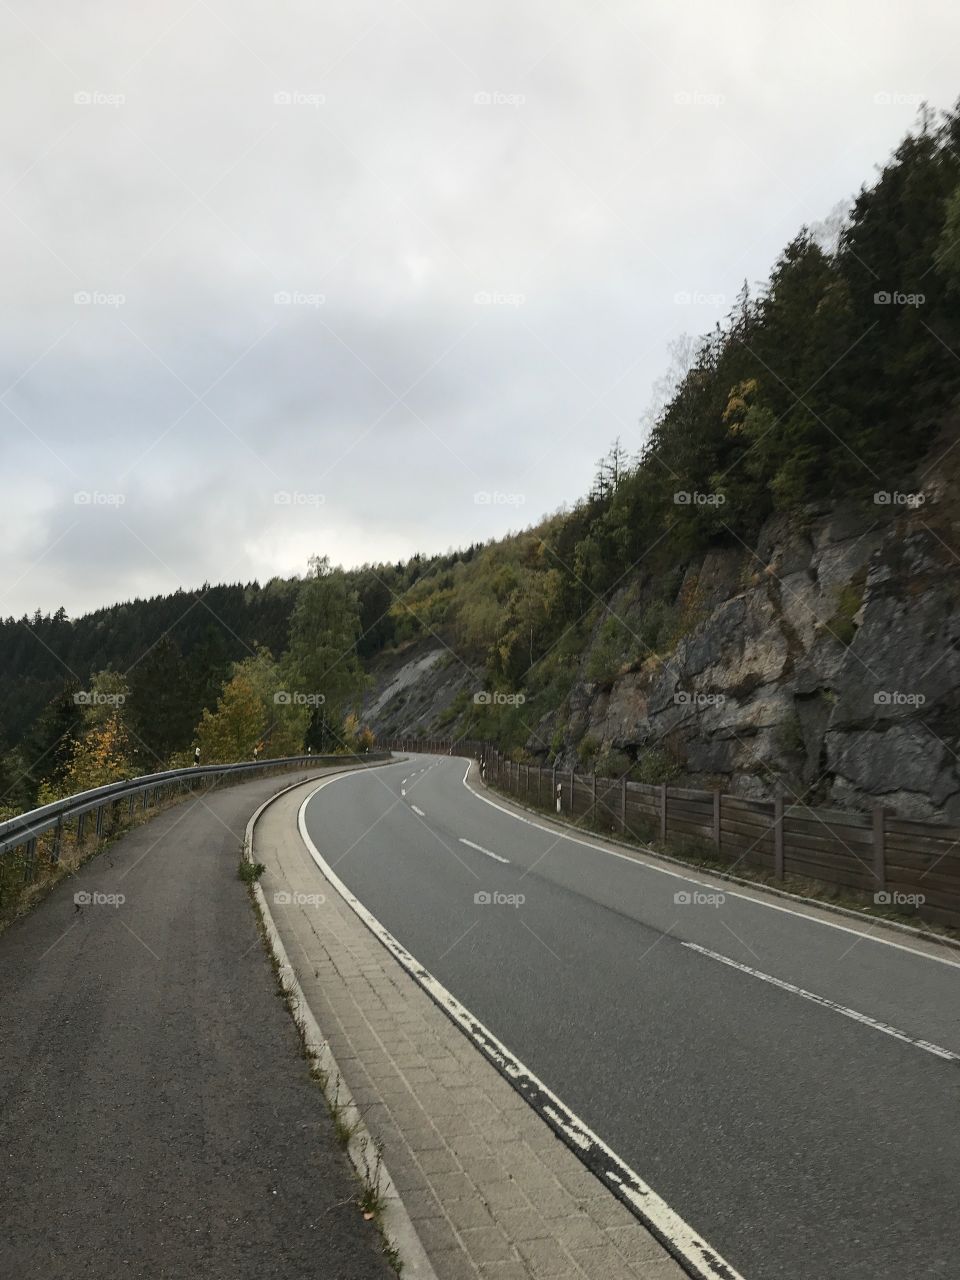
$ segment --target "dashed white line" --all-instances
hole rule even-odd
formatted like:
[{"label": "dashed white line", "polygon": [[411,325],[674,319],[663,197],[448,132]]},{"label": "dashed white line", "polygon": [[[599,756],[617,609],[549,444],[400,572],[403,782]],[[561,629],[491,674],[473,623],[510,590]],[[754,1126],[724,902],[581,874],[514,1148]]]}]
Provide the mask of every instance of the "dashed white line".
[{"label": "dashed white line", "polygon": [[777,978],[692,942],[684,942],[680,945],[726,965],[851,1019],[861,1024],[884,1033],[902,1042],[949,1061],[960,1061],[960,1056],[928,1041],[917,1039],[900,1030],[853,1009],[836,1003],[827,998],[806,990],[794,984]]},{"label": "dashed white line", "polygon": [[422,810],[415,805],[411,805],[412,811],[420,817],[422,818],[426,816],[423,810]]},{"label": "dashed white line", "polygon": [[509,859],[501,856],[465,838],[459,838],[459,842],[490,857],[501,863],[509,864]]},{"label": "dashed white line", "polygon": [[358,900],[325,861],[310,836],[306,826],[306,810],[313,797],[339,778],[331,778],[312,791],[299,807],[298,820],[299,832],[318,869],[356,914],[430,996],[530,1102],[532,1094],[542,1099],[543,1109],[531,1103],[579,1149],[589,1148],[607,1158],[604,1175],[656,1236],[687,1263],[691,1274],[702,1280],[744,1280],[739,1274],[634,1171],[520,1060],[407,951],[368,909]]}]

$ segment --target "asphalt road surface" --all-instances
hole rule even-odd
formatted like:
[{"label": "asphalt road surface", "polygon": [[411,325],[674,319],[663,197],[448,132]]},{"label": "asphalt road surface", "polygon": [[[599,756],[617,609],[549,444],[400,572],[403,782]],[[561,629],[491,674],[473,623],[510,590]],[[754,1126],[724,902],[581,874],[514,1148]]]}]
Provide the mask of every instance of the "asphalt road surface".
[{"label": "asphalt road surface", "polygon": [[758,904],[727,884],[722,902],[700,873],[671,875],[568,839],[496,808],[463,785],[464,760],[422,756],[327,785],[306,807],[306,826],[320,853],[363,904],[467,1007],[748,1280],[928,1280],[960,1276],[960,1060],[960,997],[958,953],[947,964],[913,949],[908,936],[882,931],[899,946],[862,936],[840,916],[825,924],[796,913],[780,897]]},{"label": "asphalt road surface", "polygon": [[[256,929],[254,912],[236,871],[248,816],[285,781],[273,779],[247,783],[172,808],[123,838],[67,879],[36,909],[0,937],[0,1274],[5,1280],[201,1278],[205,1280],[328,1277],[344,1280],[393,1280],[374,1230],[356,1207],[357,1187],[319,1091],[311,1081]],[[79,890],[125,900],[75,909],[74,894]]]}]

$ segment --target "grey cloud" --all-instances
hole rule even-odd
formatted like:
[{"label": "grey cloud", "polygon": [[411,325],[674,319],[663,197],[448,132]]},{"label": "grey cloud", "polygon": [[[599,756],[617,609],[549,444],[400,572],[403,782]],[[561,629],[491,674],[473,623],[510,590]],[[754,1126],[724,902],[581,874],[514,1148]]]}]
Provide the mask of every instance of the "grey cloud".
[{"label": "grey cloud", "polygon": [[[33,8],[27,29],[10,9],[1,15],[5,146],[0,188],[0,260],[5,296],[0,329],[0,456],[9,490],[0,517],[0,612],[66,605],[72,613],[121,597],[214,579],[299,572],[312,549],[351,564],[469,542],[528,522],[586,490],[594,461],[618,433],[631,450],[643,443],[639,422],[677,334],[705,332],[723,317],[743,279],[762,279],[785,240],[867,181],[915,115],[912,94],[947,106],[957,89],[949,52],[960,21],[926,0],[908,12],[892,0],[784,9],[748,0],[723,7],[493,3],[475,10],[450,3],[255,6],[251,3],[137,10],[110,0]],[[76,490],[125,493],[122,510],[75,508]],[[275,502],[279,490],[324,493],[323,505]],[[523,503],[475,502],[477,492],[523,495]]]}]

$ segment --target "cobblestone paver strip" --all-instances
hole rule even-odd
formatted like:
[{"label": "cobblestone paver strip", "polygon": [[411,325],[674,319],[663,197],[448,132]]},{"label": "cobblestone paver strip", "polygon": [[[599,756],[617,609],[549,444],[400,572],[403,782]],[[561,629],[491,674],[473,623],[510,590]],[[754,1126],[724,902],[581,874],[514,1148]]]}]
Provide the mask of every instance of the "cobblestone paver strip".
[{"label": "cobblestone paver strip", "polygon": [[[256,856],[267,868],[261,883],[272,915],[307,999],[371,1133],[384,1141],[387,1166],[440,1280],[567,1280],[683,1280],[685,1274],[663,1247],[571,1152],[381,944],[321,874],[301,841],[296,815],[312,784],[279,798],[260,818],[253,837]],[[296,894],[326,896],[323,904],[298,903]],[[289,894],[294,901],[275,903],[277,892]]]}]

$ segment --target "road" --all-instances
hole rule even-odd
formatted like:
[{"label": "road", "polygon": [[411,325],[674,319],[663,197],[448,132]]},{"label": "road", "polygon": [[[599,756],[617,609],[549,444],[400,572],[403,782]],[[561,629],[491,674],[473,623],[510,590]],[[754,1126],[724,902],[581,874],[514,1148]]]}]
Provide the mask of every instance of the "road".
[{"label": "road", "polygon": [[[0,1275],[15,1280],[201,1277],[205,1280],[334,1277],[340,1280],[385,1280],[395,1275],[381,1254],[378,1236],[356,1207],[357,1188],[321,1095],[309,1078],[291,1019],[283,1007],[237,866],[246,821],[257,806],[292,778],[250,782],[170,808],[110,846],[0,937]],[[77,891],[124,901],[91,903],[76,911]]]},{"label": "road", "polygon": [[841,917],[810,918],[769,894],[760,901],[698,873],[666,872],[523,819],[465,786],[463,759],[423,756],[330,784],[309,801],[304,814],[308,833],[327,863],[380,922],[501,1041],[749,1280],[927,1280],[958,1275],[960,1159],[960,998],[960,965],[914,950],[909,938],[886,929],[870,937]]}]

